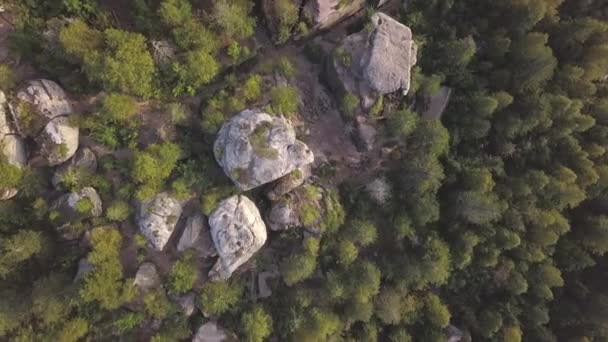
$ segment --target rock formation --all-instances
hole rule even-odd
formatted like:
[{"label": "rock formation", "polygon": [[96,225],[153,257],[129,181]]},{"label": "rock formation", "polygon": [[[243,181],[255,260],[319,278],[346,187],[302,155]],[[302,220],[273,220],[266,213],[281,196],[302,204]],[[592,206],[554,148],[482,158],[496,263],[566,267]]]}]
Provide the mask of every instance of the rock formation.
[{"label": "rock formation", "polygon": [[14,105],[13,118],[17,131],[23,135],[33,137],[39,145],[40,153],[51,166],[60,164],[72,157],[78,148],[79,130],[70,123],[69,116],[73,111],[66,94],[58,84],[52,81],[41,79],[30,81],[17,92],[18,103]]},{"label": "rock formation", "polygon": [[187,221],[177,246],[177,251],[182,252],[190,248],[192,248],[199,252],[202,257],[212,257],[218,254],[213,243],[206,218],[200,213],[196,213],[195,215],[188,217]]},{"label": "rock formation", "polygon": [[73,282],[77,282],[84,278],[86,275],[92,271],[94,267],[86,258],[82,258],[81,260],[80,258],[78,265],[77,272],[73,280]]},{"label": "rock formation", "polygon": [[248,198],[242,195],[236,195],[223,200],[218,206],[216,210],[212,212],[209,218],[209,224],[211,228],[211,235],[219,256],[218,260],[210,272],[209,275],[212,280],[223,280],[228,279],[235,270],[244,263],[256,252],[264,245],[267,237],[266,227],[255,204]]},{"label": "rock formation", "polygon": [[290,174],[282,177],[272,184],[270,188],[266,193],[266,195],[271,201],[275,201],[284,195],[290,192],[304,183],[305,180],[311,176],[311,169],[310,164],[292,171]]},{"label": "rock formation", "polygon": [[99,217],[102,213],[102,201],[94,188],[90,187],[85,187],[78,191],[65,194],[60,197],[51,205],[50,210],[57,213],[56,218],[52,221],[59,226],[67,223],[94,217]]},{"label": "rock formation", "polygon": [[366,0],[353,0],[349,1],[337,0],[310,0],[306,2],[304,9],[304,15],[312,19],[312,31],[316,31],[328,28],[345,18],[352,15],[366,6]]},{"label": "rock formation", "polygon": [[156,267],[153,263],[147,262],[143,262],[139,267],[134,280],[133,285],[137,287],[142,291],[146,291],[157,287],[161,285],[161,280],[158,274]]},{"label": "rock formation", "polygon": [[[23,140],[13,129],[10,124],[7,102],[5,95],[1,90],[0,93],[0,159],[10,164],[20,168],[24,167],[27,162],[25,144]],[[6,200],[12,198],[17,194],[18,190],[13,188],[6,189],[0,189],[0,200]]]},{"label": "rock formation", "polygon": [[402,90],[403,94],[407,94],[410,86],[410,70],[416,63],[417,47],[413,39],[411,30],[394,19],[382,13],[375,13],[371,19],[372,31],[364,29],[360,32],[348,36],[334,52],[333,57],[329,65],[329,81],[332,86],[344,94],[353,94],[358,96],[362,107],[366,110],[370,109],[380,95]]},{"label": "rock formation", "polygon": [[146,237],[148,241],[156,250],[161,251],[165,246],[169,240],[180,216],[182,212],[182,207],[178,201],[170,196],[166,193],[160,193],[149,201],[141,204],[138,216],[138,226],[142,234]]},{"label": "rock formation", "polygon": [[235,334],[226,330],[213,321],[208,321],[200,327],[194,337],[193,336],[192,342],[234,342],[238,341],[238,340]]},{"label": "rock formation", "polygon": [[313,154],[305,144],[296,139],[294,130],[288,121],[282,117],[274,117],[258,110],[245,110],[224,124],[220,130],[214,145],[214,154],[216,159],[225,172],[241,190],[248,190],[280,178],[297,169],[313,162],[314,158]]},{"label": "rock formation", "polygon": [[76,170],[83,169],[90,172],[92,174],[94,174],[97,168],[97,159],[93,151],[87,147],[79,148],[74,157],[67,162],[59,166],[56,170],[53,176],[52,180],[52,184],[56,187],[62,182],[65,175]]},{"label": "rock formation", "polygon": [[266,217],[270,230],[279,231],[297,227],[302,227],[311,233],[319,235],[327,229],[335,228],[336,225],[340,225],[343,220],[343,210],[335,194],[322,188],[311,185],[304,185],[285,195],[279,200],[273,203],[269,213]]}]

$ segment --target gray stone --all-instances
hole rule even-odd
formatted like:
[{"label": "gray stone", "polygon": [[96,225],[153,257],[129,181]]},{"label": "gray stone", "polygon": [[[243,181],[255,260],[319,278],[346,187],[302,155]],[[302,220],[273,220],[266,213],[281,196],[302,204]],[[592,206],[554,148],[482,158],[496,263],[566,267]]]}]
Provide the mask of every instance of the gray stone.
[{"label": "gray stone", "polygon": [[[410,70],[416,63],[417,48],[409,28],[383,13],[375,13],[371,19],[371,30],[365,29],[359,32],[348,36],[335,51],[328,72],[328,80],[331,86],[342,93],[350,93],[358,96],[363,109],[369,110],[381,95],[401,90],[405,96],[410,89]],[[345,63],[343,59],[350,61]],[[339,56],[348,56],[343,58]]]},{"label": "gray stone", "polygon": [[176,50],[174,45],[170,42],[166,40],[153,40],[151,44],[152,44],[153,53],[153,57],[157,65],[165,65],[171,63],[175,58]]},{"label": "gray stone", "polygon": [[200,327],[195,335],[192,340],[192,342],[227,342],[238,341],[238,340],[235,334],[226,330],[213,321],[208,321]]},{"label": "gray stone", "polygon": [[356,142],[358,143],[358,147],[364,151],[371,151],[373,148],[376,141],[377,131],[375,127],[370,123],[362,116],[357,116],[356,123],[356,133],[357,131]]},{"label": "gray stone", "polygon": [[160,286],[161,282],[160,278],[157,271],[156,267],[153,263],[147,262],[143,262],[139,267],[134,280],[133,285],[138,287],[141,291],[146,291]]},{"label": "gray stone", "polygon": [[459,329],[453,325],[449,325],[444,331],[446,338],[446,342],[459,342],[463,339],[464,335],[464,333]]},{"label": "gray stone", "polygon": [[[65,194],[58,198],[51,206],[50,210],[58,213],[57,217],[53,222],[60,226],[67,223],[94,217],[99,217],[102,213],[102,201],[94,188],[90,187],[85,187],[78,191]],[[90,204],[90,208],[84,212],[79,207],[79,203],[82,201],[88,201]]]},{"label": "gray stone", "polygon": [[23,135],[34,137],[40,148],[40,155],[45,158],[49,165],[53,166],[63,163],[73,156],[78,147],[79,129],[70,123],[69,117],[73,112],[70,102],[62,88],[56,83],[49,80],[40,79],[28,81],[17,93],[17,97],[20,102],[14,109],[14,120],[17,131]]},{"label": "gray stone", "polygon": [[62,180],[64,176],[70,172],[74,171],[78,169],[83,169],[93,173],[97,170],[97,159],[94,152],[87,147],[81,147],[76,153],[69,161],[59,166],[56,170],[51,181],[56,188]]},{"label": "gray stone", "polygon": [[[1,157],[6,159],[9,164],[22,168],[26,165],[27,161],[25,145],[24,141],[13,129],[10,124],[10,122],[6,98],[4,93],[0,90],[0,149]],[[12,188],[0,189],[0,200],[7,200],[15,196],[19,190]]]},{"label": "gray stone", "polygon": [[82,279],[89,273],[93,270],[93,265],[85,258],[83,258],[79,260],[77,272],[75,276],[73,281],[76,282]]},{"label": "gray stone", "polygon": [[294,130],[289,122],[283,117],[274,117],[257,110],[245,110],[225,123],[220,130],[214,145],[214,154],[216,159],[225,172],[241,190],[248,190],[280,178],[305,165],[312,163],[314,159],[314,155],[304,143],[296,139]]},{"label": "gray stone", "polygon": [[176,298],[176,302],[179,306],[182,311],[183,314],[187,317],[191,316],[195,312],[196,308],[196,294],[191,292],[184,295]]},{"label": "gray stone", "polygon": [[346,2],[339,0],[311,0],[306,2],[304,9],[305,15],[312,19],[312,24],[311,31],[315,31],[327,28],[335,24],[341,20],[351,15],[364,8],[366,1],[364,0],[354,0]]},{"label": "gray stone", "polygon": [[269,284],[269,281],[276,279],[280,277],[280,273],[276,269],[260,272],[258,275],[258,298],[269,298],[272,294],[272,288]]},{"label": "gray stone", "polygon": [[177,247],[178,251],[182,252],[190,248],[197,250],[202,257],[212,257],[217,255],[217,252],[213,243],[206,218],[200,213],[196,213],[195,215],[188,217],[184,230],[179,240]]},{"label": "gray stone", "polygon": [[427,99],[428,106],[424,112],[423,111],[422,117],[426,119],[441,119],[442,116],[449,103],[450,97],[451,99],[452,90],[451,88],[443,86],[436,95],[432,96]]},{"label": "gray stone", "polygon": [[266,227],[255,204],[248,198],[242,195],[238,195],[227,198],[221,202],[216,210],[212,212],[209,218],[209,224],[211,228],[211,235],[219,256],[218,260],[210,272],[209,277],[213,280],[223,280],[228,279],[235,270],[249,259],[256,252],[263,246],[267,238]]},{"label": "gray stone", "polygon": [[284,195],[290,192],[304,183],[305,180],[311,176],[311,165],[306,165],[297,169],[296,169],[289,174],[282,177],[272,184],[270,188],[266,193],[266,195],[271,201],[275,201]]},{"label": "gray stone", "polygon": [[138,218],[138,226],[141,232],[147,239],[151,246],[160,252],[165,246],[169,240],[180,216],[182,212],[182,207],[178,201],[170,196],[166,193],[160,193],[147,202],[141,203]]}]

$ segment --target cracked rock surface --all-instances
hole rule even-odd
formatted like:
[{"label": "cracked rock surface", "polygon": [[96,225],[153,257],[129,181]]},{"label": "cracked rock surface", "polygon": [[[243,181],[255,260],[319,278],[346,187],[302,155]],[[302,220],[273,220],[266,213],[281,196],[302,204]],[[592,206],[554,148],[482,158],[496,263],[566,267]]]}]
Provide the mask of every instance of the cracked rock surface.
[{"label": "cracked rock surface", "polygon": [[212,280],[223,280],[228,279],[237,268],[250,259],[252,255],[258,251],[264,244],[267,238],[267,234],[266,227],[255,204],[248,198],[242,195],[238,195],[227,198],[221,202],[216,210],[212,212],[209,218],[209,224],[211,228],[211,235],[219,256],[218,260],[210,272],[209,275]]},{"label": "cracked rock surface", "polygon": [[296,139],[295,132],[292,126],[285,118],[273,116],[258,110],[245,110],[224,124],[220,130],[214,145],[214,154],[217,161],[231,180],[242,190],[248,190],[273,181],[290,173],[296,169],[312,163],[315,159],[311,150],[302,142]]},{"label": "cracked rock surface", "polygon": [[[17,167],[21,168],[25,166],[27,162],[25,144],[23,140],[13,129],[10,124],[7,102],[5,94],[0,90],[0,153],[2,154],[2,158],[6,158],[6,162]],[[0,200],[7,200],[15,196],[19,190],[12,188],[0,189]]]},{"label": "cracked rock surface", "polygon": [[141,204],[138,216],[138,228],[153,248],[159,251],[163,249],[169,240],[180,216],[182,212],[182,207],[178,201],[167,194],[163,192],[158,194],[149,201]]}]

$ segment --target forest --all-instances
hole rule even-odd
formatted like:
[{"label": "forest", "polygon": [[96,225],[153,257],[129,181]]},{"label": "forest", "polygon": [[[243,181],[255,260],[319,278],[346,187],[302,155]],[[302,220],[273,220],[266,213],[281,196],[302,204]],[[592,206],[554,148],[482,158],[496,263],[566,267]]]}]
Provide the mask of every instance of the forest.
[{"label": "forest", "polygon": [[[353,171],[344,160],[314,161],[311,177],[284,201],[301,200],[299,226],[280,231],[269,230],[265,245],[226,280],[208,280],[212,257],[195,248],[180,250],[175,233],[164,251],[155,250],[138,229],[139,203],[153,200],[162,192],[184,204],[182,212],[208,219],[226,197],[245,194],[265,213],[276,201],[259,188],[243,190],[244,170],[224,175],[213,144],[224,123],[250,107],[295,123],[298,139],[316,146],[304,133],[314,125],[303,113],[312,111],[304,84],[309,77],[325,87],[324,70],[332,60],[349,66],[352,57],[338,48],[328,51],[324,37],[335,29],[314,31],[314,23],[301,12],[306,1],[274,0],[270,13],[262,14],[267,0],[0,0],[0,21],[10,22],[10,32],[0,31],[0,89],[24,117],[19,128],[30,144],[41,144],[32,137],[40,130],[29,104],[18,99],[17,92],[29,78],[54,80],[76,101],[68,122],[80,129],[80,146],[89,146],[97,155],[95,167],[41,165],[32,159],[23,168],[13,165],[0,153],[0,190],[16,188],[16,196],[0,201],[0,339],[10,341],[207,341],[196,333],[201,325],[212,320],[242,341],[422,341],[585,342],[608,340],[608,89],[608,3],[604,0],[439,0],[369,1],[340,27],[349,34],[369,28],[368,20],[380,10],[410,28],[418,50],[408,94],[392,93],[381,96],[364,115],[356,95],[330,90],[331,100],[347,130],[361,114],[376,126],[382,155],[367,154],[361,168]],[[421,115],[430,98],[449,87],[449,103],[440,118],[430,119]],[[84,197],[69,214],[56,204],[67,193],[83,193],[92,188],[103,208]],[[161,284],[144,289],[135,278],[143,264],[156,264]],[[276,153],[253,135],[251,144],[257,153],[273,160]],[[260,273],[269,275],[270,296],[255,294]],[[68,145],[50,154],[65,161]],[[186,214],[169,217],[179,227],[185,224]],[[346,9],[360,0],[339,0]],[[79,271],[84,261],[90,266],[85,275]],[[182,303],[185,297],[193,301],[187,311]],[[8,56],[3,59],[1,45],[7,44]],[[290,176],[303,178],[298,169]]]}]

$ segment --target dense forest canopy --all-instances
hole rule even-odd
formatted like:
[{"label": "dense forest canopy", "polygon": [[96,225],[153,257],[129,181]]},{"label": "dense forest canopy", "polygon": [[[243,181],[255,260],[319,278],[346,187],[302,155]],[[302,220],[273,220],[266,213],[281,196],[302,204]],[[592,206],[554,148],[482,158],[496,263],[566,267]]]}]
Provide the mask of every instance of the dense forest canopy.
[{"label": "dense forest canopy", "polygon": [[[476,341],[603,341],[608,339],[608,163],[608,3],[604,0],[412,0],[378,5],[371,0],[344,31],[366,30],[372,13],[383,10],[410,28],[419,50],[408,95],[388,94],[377,101],[365,115],[375,124],[384,144],[379,168],[370,165],[340,178],[345,166],[333,160],[314,167],[312,181],[294,190],[291,197],[303,202],[298,219],[302,227],[315,226],[316,230],[296,228],[270,233],[265,247],[227,281],[208,281],[209,258],[196,249],[155,251],[135,226],[140,215],[134,203],[149,201],[165,191],[205,220],[223,199],[241,192],[229,178],[243,179],[243,173],[225,176],[214,158],[213,142],[220,127],[235,114],[254,107],[299,123],[298,136],[312,122],[300,114],[309,110],[303,78],[311,69],[322,79],[328,60],[337,59],[348,66],[351,56],[324,48],[323,32],[308,33],[315,25],[289,0],[275,0],[269,17],[262,14],[265,1],[231,0],[0,0],[2,18],[12,27],[3,38],[10,52],[0,63],[0,88],[21,113],[28,113],[27,103],[15,99],[19,85],[33,77],[55,80],[80,103],[68,120],[98,155],[94,167],[15,166],[0,154],[0,189],[18,189],[16,197],[0,201],[0,338],[15,341],[153,340],[190,340],[202,323],[212,320],[247,341],[446,341],[449,335]],[[341,110],[344,122],[355,121],[361,106],[355,95],[333,93],[332,105]],[[439,119],[421,117],[425,104],[445,87],[451,89],[449,104]],[[143,287],[135,278],[144,263],[156,264],[160,285]],[[55,200],[67,192],[82,194],[69,220]],[[270,296],[252,296],[259,272],[269,273]],[[263,211],[271,205],[259,188],[245,192]],[[260,139],[251,142],[256,152],[271,160],[277,154]],[[262,42],[266,27],[275,27],[276,34]],[[173,226],[185,224],[178,216],[168,216]],[[103,214],[96,214],[96,197],[103,202]],[[342,0],[339,5],[349,9],[357,0]],[[184,297],[192,300],[191,310],[184,310]],[[36,127],[31,118],[23,131]],[[84,196],[91,187],[100,195]],[[80,275],[83,262],[90,271]]]}]

